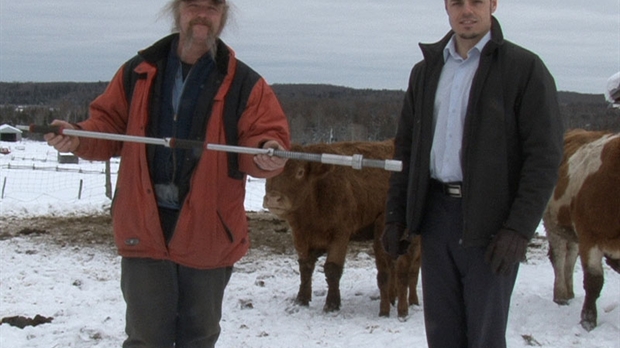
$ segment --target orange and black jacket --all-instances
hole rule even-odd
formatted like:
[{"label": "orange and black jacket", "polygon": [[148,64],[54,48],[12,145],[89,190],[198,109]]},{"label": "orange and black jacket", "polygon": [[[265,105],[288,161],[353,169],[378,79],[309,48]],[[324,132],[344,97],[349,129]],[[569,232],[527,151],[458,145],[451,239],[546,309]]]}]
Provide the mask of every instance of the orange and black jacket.
[{"label": "orange and black jacket", "polygon": [[[282,170],[267,172],[254,165],[251,155],[239,155],[232,161],[225,152],[203,151],[188,158],[187,178],[179,189],[182,205],[174,232],[170,241],[166,244],[160,221],[151,173],[152,145],[128,142],[123,143],[97,139],[81,138],[76,155],[89,160],[105,160],[119,155],[121,159],[112,211],[115,240],[120,256],[170,260],[188,267],[207,269],[231,266],[243,256],[249,248],[248,229],[244,206],[245,192],[245,175],[256,177],[270,177],[279,174]],[[275,95],[264,79],[235,58],[234,51],[218,40],[216,67],[207,80],[209,94],[200,96],[197,114],[203,125],[197,127],[192,123],[191,140],[200,140],[212,144],[230,144],[254,148],[260,147],[265,141],[276,140],[286,148],[290,147],[290,134],[287,120]],[[178,34],[173,34],[161,40],[140,53],[120,68],[105,91],[91,103],[89,119],[76,125],[82,130],[139,136],[151,136],[153,127],[153,119],[158,117],[163,72],[171,45]],[[233,137],[224,122],[226,111],[236,108],[225,103],[242,105]],[[240,98],[227,98],[235,86],[244,92]],[[127,74],[135,74],[131,80]]]}]

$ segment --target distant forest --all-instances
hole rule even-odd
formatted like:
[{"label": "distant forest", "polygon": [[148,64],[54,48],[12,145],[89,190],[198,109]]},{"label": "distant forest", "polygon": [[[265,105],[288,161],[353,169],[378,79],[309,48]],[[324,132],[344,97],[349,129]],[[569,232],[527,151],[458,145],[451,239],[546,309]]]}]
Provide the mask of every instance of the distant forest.
[{"label": "distant forest", "polygon": [[[272,86],[280,101],[289,119],[293,141],[300,144],[352,140],[382,140],[394,136],[405,92],[398,90],[384,90],[356,89],[329,85],[307,84],[276,84]],[[105,90],[107,82],[82,83],[70,82],[35,83],[14,83],[0,82],[0,124],[46,124],[55,119],[62,119],[71,122],[78,122],[87,118],[89,103]],[[608,130],[620,132],[620,109],[610,109],[602,94],[583,94],[571,92],[559,92],[559,99],[562,115],[566,120],[568,128],[582,128],[590,130]]]}]

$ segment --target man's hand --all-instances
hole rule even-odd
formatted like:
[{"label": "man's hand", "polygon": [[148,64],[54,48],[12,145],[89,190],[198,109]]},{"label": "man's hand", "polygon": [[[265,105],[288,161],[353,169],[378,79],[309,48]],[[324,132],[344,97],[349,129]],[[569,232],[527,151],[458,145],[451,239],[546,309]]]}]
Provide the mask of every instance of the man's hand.
[{"label": "man's hand", "polygon": [[524,236],[513,230],[502,228],[497,235],[495,235],[488,247],[486,252],[485,259],[491,266],[493,272],[498,275],[508,275],[513,265],[525,260],[525,258],[527,247],[529,241]]},{"label": "man's hand", "polygon": [[[266,171],[272,171],[280,169],[284,167],[288,159],[272,156],[265,154],[259,154],[254,156],[254,161],[259,168]],[[278,150],[285,150],[278,142],[273,140],[269,140],[263,144],[263,149],[267,149],[272,148]]]},{"label": "man's hand", "polygon": [[[68,136],[52,133],[48,133],[44,135],[44,139],[47,141],[48,145],[52,146],[60,152],[74,152],[78,147],[80,142],[78,137],[72,136]],[[64,121],[58,120],[54,120],[50,125],[57,126],[64,129],[76,129],[69,123]]]},{"label": "man's hand", "polygon": [[404,232],[405,230],[405,226],[399,223],[390,223],[386,225],[382,237],[381,241],[384,249],[394,261],[401,255],[406,253],[410,243],[410,241],[406,239],[403,239]]}]

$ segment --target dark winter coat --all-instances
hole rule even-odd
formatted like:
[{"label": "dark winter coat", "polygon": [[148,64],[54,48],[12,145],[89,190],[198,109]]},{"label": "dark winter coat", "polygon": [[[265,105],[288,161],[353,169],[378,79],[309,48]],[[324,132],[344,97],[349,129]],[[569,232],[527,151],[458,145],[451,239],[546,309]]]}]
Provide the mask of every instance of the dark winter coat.
[{"label": "dark winter coat", "polygon": [[[555,184],[562,155],[562,142],[564,126],[560,116],[554,79],[538,56],[504,39],[499,23],[493,17],[491,41],[482,50],[479,67],[473,79],[466,116],[462,146],[463,206],[464,227],[462,241],[465,246],[485,246],[503,225],[529,238],[533,236]],[[396,138],[395,158],[403,161],[404,171],[392,174],[387,204],[387,223],[396,222],[405,224],[413,234],[418,232],[424,213],[430,177],[430,155],[433,138],[433,112],[435,96],[444,61],[443,50],[454,33],[450,32],[436,44],[420,44],[424,57],[412,70]]]}]

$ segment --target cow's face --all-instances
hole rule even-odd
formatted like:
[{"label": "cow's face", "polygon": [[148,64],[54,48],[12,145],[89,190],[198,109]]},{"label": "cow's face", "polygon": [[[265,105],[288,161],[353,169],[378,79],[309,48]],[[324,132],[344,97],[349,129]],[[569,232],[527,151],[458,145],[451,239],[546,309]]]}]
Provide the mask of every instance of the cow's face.
[{"label": "cow's face", "polygon": [[280,175],[266,180],[265,189],[265,194],[263,202],[263,207],[267,209],[272,213],[283,219],[292,209],[296,200],[306,189],[303,187],[308,184],[305,182],[306,170],[303,161],[288,160],[284,170]]},{"label": "cow's face", "polygon": [[[315,186],[315,182],[320,179],[325,178],[329,172],[333,169],[332,165],[295,160],[288,160],[282,173],[275,177],[266,180],[265,190],[265,194],[263,202],[263,207],[267,209],[272,213],[283,219],[290,213],[300,208],[310,197]],[[294,148],[291,150],[300,152],[302,148]]]}]

